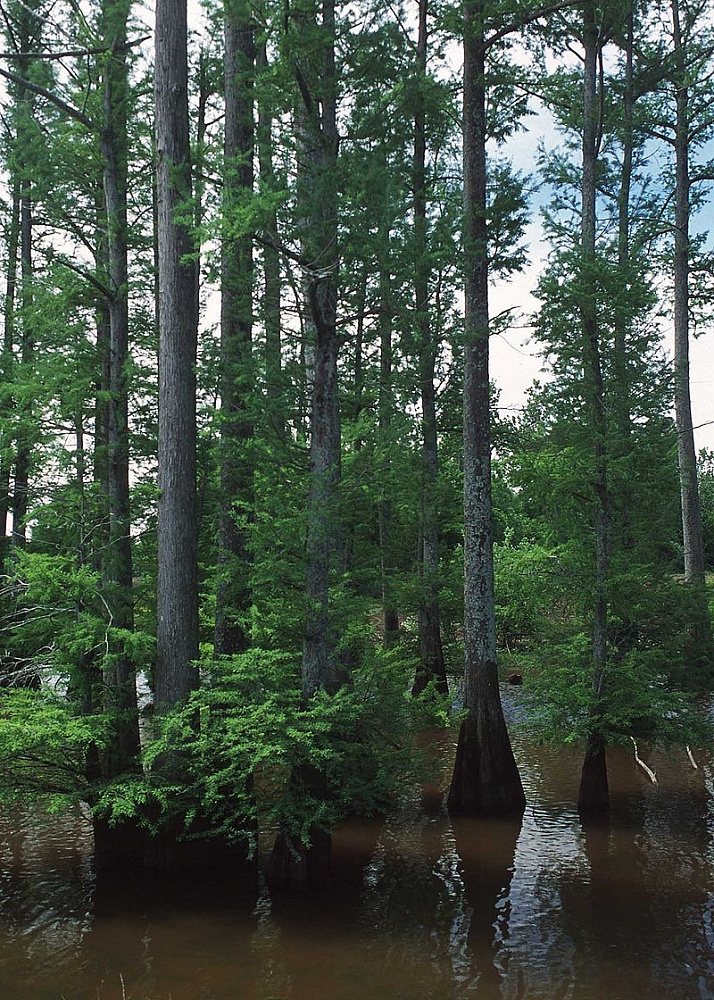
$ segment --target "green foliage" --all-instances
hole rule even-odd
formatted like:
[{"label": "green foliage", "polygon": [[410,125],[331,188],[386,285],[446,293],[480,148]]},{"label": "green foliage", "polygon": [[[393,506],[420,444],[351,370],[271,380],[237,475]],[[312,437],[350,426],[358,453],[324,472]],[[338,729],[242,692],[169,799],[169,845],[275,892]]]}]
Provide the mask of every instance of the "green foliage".
[{"label": "green foliage", "polygon": [[513,549],[498,547],[496,561],[497,587],[497,617],[500,641],[509,652],[508,662],[524,671],[529,718],[545,739],[568,742],[585,741],[595,723],[609,741],[618,742],[634,737],[662,743],[695,743],[709,733],[699,693],[709,682],[709,664],[702,661],[691,630],[693,595],[676,577],[663,573],[655,580],[624,560],[615,564],[610,583],[612,606],[607,665],[602,686],[598,692],[593,689],[589,624],[586,602],[579,598],[573,577],[567,570],[568,551],[552,551],[538,545],[523,544]]},{"label": "green foliage", "polygon": [[[286,827],[307,842],[311,826],[329,830],[347,814],[371,815],[384,809],[394,795],[419,772],[420,760],[413,743],[415,713],[424,718],[444,709],[432,691],[415,703],[408,695],[408,674],[413,668],[400,653],[371,649],[347,682],[333,696],[321,691],[305,704],[300,693],[299,661],[291,654],[257,649],[243,655],[204,663],[202,685],[186,704],[150,722],[152,738],[145,746],[142,772],[123,776],[103,788],[95,809],[113,822],[135,817],[155,833],[168,821],[179,818],[187,835],[197,822],[202,835],[253,840],[258,826]],[[310,767],[324,777],[326,795],[297,787],[290,775]]]},{"label": "green foliage", "polygon": [[700,453],[698,461],[698,479],[702,524],[707,566],[714,569],[714,452],[704,450]]},{"label": "green foliage", "polygon": [[102,673],[112,657],[121,652],[137,669],[146,669],[153,663],[155,642],[153,636],[138,628],[131,630],[113,625],[111,593],[103,590],[98,572],[88,565],[78,564],[73,556],[25,550],[15,553],[14,575],[2,596],[2,622],[5,632],[4,662],[0,663],[0,671],[10,683],[14,676],[41,679],[68,690],[70,701],[81,702],[86,710],[99,708],[103,702]]},{"label": "green foliage", "polygon": [[70,802],[91,797],[91,788],[86,775],[87,756],[91,749],[102,748],[109,734],[106,719],[99,716],[80,717],[76,715],[67,699],[47,688],[37,691],[11,688],[0,690],[0,801],[17,798],[38,797],[54,808],[60,808]]},{"label": "green foliage", "polygon": [[557,640],[570,628],[573,611],[571,581],[567,566],[567,550],[547,547],[537,542],[522,541],[518,546],[496,545],[494,552],[494,566],[496,582],[496,621],[499,646],[510,652],[534,649]]},{"label": "green foliage", "polygon": [[662,745],[700,743],[711,740],[711,726],[697,696],[672,686],[671,665],[666,649],[658,648],[636,648],[621,654],[611,650],[602,693],[593,692],[590,665],[590,637],[580,632],[563,642],[553,644],[534,657],[526,688],[529,717],[541,738],[558,742],[585,742],[595,725],[610,743],[621,743],[638,737]]}]

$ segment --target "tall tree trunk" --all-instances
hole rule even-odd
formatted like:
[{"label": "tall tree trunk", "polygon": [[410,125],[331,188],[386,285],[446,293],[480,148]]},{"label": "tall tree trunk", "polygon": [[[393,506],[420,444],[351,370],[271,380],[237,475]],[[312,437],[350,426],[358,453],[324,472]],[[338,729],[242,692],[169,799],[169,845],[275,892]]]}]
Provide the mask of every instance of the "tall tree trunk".
[{"label": "tall tree trunk", "polygon": [[249,549],[246,523],[253,504],[253,473],[250,444],[253,433],[250,397],[253,385],[252,362],[252,303],[253,279],[252,232],[234,237],[234,215],[253,194],[253,78],[255,67],[254,29],[248,5],[239,10],[234,5],[225,11],[225,110],[223,199],[225,224],[222,260],[221,341],[221,412],[219,457],[221,486],[219,532],[219,577],[216,603],[215,650],[218,655],[244,652],[249,643],[247,617],[250,605],[250,588],[248,582]]},{"label": "tall tree trunk", "polygon": [[[127,369],[129,358],[128,262],[127,239],[127,106],[128,76],[126,62],[126,39],[130,0],[104,0],[104,32],[109,50],[104,66],[104,126],[101,133],[101,145],[104,162],[103,188],[106,213],[108,274],[111,296],[108,303],[109,323],[107,462],[109,518],[109,538],[103,561],[103,578],[113,626],[126,632],[133,631],[133,577],[129,475],[129,434]],[[104,709],[115,718],[115,736],[104,753],[103,767],[107,777],[112,777],[131,767],[139,751],[139,738],[134,667],[125,650],[123,640],[112,641],[103,671]]]},{"label": "tall tree trunk", "polygon": [[[34,360],[35,350],[33,268],[34,191],[31,168],[26,158],[36,130],[34,110],[34,95],[22,81],[29,81],[33,60],[29,53],[40,51],[44,19],[38,12],[37,0],[31,0],[20,8],[17,32],[11,39],[18,51],[17,74],[20,79],[15,93],[16,129],[14,139],[17,169],[19,181],[20,297],[21,314],[19,325],[14,318],[14,325],[19,328],[21,379],[28,377]],[[12,503],[12,547],[23,548],[26,543],[26,526],[29,498],[29,482],[31,455],[36,436],[33,402],[26,398],[16,404],[16,443]]]},{"label": "tall tree trunk", "polygon": [[[97,363],[96,398],[94,413],[94,433],[93,478],[98,488],[99,518],[94,549],[94,565],[100,570],[101,554],[109,544],[109,518],[108,507],[109,485],[109,405],[108,401],[110,381],[110,344],[111,340],[109,306],[107,298],[102,295],[97,299],[95,327]],[[108,270],[106,263],[106,226],[102,232],[97,234],[97,245],[95,253],[95,268],[103,274]],[[102,198],[101,206],[98,210],[104,216],[104,203]]]},{"label": "tall tree trunk", "polygon": [[[23,145],[27,139],[22,128],[17,135],[20,169],[20,234],[21,290],[20,357],[23,371],[28,372],[33,361],[35,345],[33,307],[34,300],[33,285],[33,195]],[[29,476],[34,422],[31,403],[24,402],[18,409],[17,439],[12,502],[13,525],[12,532],[13,548],[24,548],[26,543],[26,525],[29,497]],[[25,128],[32,117],[32,98],[23,86],[18,91],[18,105],[22,110]],[[21,20],[20,45],[29,46],[32,33],[29,23],[30,11],[23,10]],[[19,61],[20,74],[24,79],[29,71],[28,60],[22,57]]]},{"label": "tall tree trunk", "polygon": [[[7,245],[7,257],[6,286],[3,315],[4,325],[2,355],[2,377],[5,383],[9,384],[13,377],[15,336],[15,313],[17,289],[17,269],[20,234],[20,181],[16,171],[12,183],[12,206]],[[5,573],[5,563],[9,542],[7,534],[9,512],[11,507],[10,488],[10,480],[12,463],[11,412],[14,403],[9,398],[5,403],[6,420],[3,420],[0,441],[0,572]]]},{"label": "tall tree trunk", "polygon": [[189,144],[186,0],[157,0],[155,48],[156,149],[157,161],[159,328],[159,485],[156,704],[161,711],[185,699],[198,682],[198,614],[196,477],[196,385],[197,315],[195,263],[192,258],[193,242],[189,229],[180,220],[180,209],[185,212],[192,192]]},{"label": "tall tree trunk", "polygon": [[431,324],[429,301],[429,284],[431,269],[429,261],[426,177],[426,106],[424,89],[426,84],[428,27],[428,0],[419,0],[419,23],[417,47],[417,67],[416,108],[414,122],[413,188],[415,269],[415,302],[419,349],[419,374],[422,411],[422,458],[421,591],[418,611],[420,658],[412,693],[419,694],[432,679],[440,691],[445,694],[448,689],[441,637],[439,597],[439,531],[436,495],[438,480],[438,453],[436,399],[434,381],[437,350]]},{"label": "tall tree trunk", "polygon": [[[304,208],[303,249],[306,293],[315,334],[314,378],[310,422],[310,455],[306,550],[306,611],[302,667],[302,693],[305,703],[319,690],[334,691],[338,684],[338,668],[329,597],[331,560],[341,550],[337,495],[340,476],[340,426],[338,400],[337,266],[337,160],[338,146],[335,59],[335,0],[323,0],[321,7],[305,19],[305,28],[317,42],[320,59],[319,70],[310,81],[296,68],[304,115],[298,147],[302,160],[298,168]],[[272,886],[317,884],[326,881],[331,850],[331,834],[315,826],[310,832],[310,847],[295,841],[288,830],[281,831],[274,848],[268,874]],[[294,767],[291,779],[298,795],[307,788],[318,799],[326,794],[326,777],[312,765]]]},{"label": "tall tree trunk", "polygon": [[74,419],[75,428],[75,487],[77,491],[78,507],[77,538],[77,564],[82,567],[86,562],[86,494],[85,490],[86,484],[86,455],[83,407],[81,401],[77,406]]},{"label": "tall tree trunk", "polygon": [[[380,498],[378,504],[378,512],[381,576],[383,631],[384,646],[388,648],[396,644],[399,634],[399,619],[394,592],[393,511],[391,492],[391,457],[392,417],[394,410],[394,399],[392,370],[393,362],[392,327],[394,318],[390,298],[390,275],[386,263],[381,266],[379,283],[380,305],[379,327],[380,349],[380,373],[378,407],[378,432],[382,457],[380,473],[381,477]],[[387,249],[389,245],[390,235],[387,230],[384,238]],[[385,249],[385,258],[389,254]]]},{"label": "tall tree trunk", "polygon": [[464,277],[465,302],[464,389],[463,407],[464,425],[465,697],[467,714],[460,731],[455,766],[448,797],[448,808],[451,813],[470,815],[521,815],[525,807],[525,799],[503,714],[498,683],[494,598],[489,377],[488,265],[486,207],[486,118],[484,16],[484,0],[465,0],[464,9]]},{"label": "tall tree trunk", "polygon": [[308,300],[316,337],[314,382],[310,424],[310,482],[308,504],[306,593],[308,605],[303,648],[303,695],[308,699],[320,688],[333,689],[336,683],[335,642],[329,619],[329,594],[331,555],[339,548],[340,536],[337,507],[337,489],[340,477],[340,430],[337,363],[339,346],[337,327],[337,148],[335,56],[334,50],[335,24],[334,0],[323,0],[321,25],[323,62],[319,81],[310,106],[306,106],[310,131],[302,147],[309,212],[309,227],[304,243]]},{"label": "tall tree trunk", "polygon": [[[278,222],[275,207],[272,203],[266,211],[263,228],[264,244],[262,252],[263,272],[263,320],[265,335],[265,370],[266,392],[269,403],[268,419],[277,437],[282,440],[285,435],[285,405],[282,366],[281,325],[281,270],[278,244]],[[274,194],[276,187],[273,160],[273,143],[272,134],[273,120],[268,97],[262,87],[257,100],[258,114],[257,141],[261,192],[270,195]],[[256,49],[256,67],[258,74],[267,71],[268,65],[265,42],[261,40]]]},{"label": "tall tree trunk", "polygon": [[581,216],[581,293],[580,317],[583,341],[583,375],[593,450],[595,567],[596,571],[592,650],[592,682],[594,701],[590,734],[582,773],[578,803],[581,816],[586,819],[607,816],[609,802],[604,741],[600,720],[600,704],[604,687],[607,651],[610,520],[607,472],[605,388],[602,368],[595,289],[596,189],[599,119],[597,95],[597,69],[599,42],[594,5],[590,1],[583,10],[584,78],[583,103]]},{"label": "tall tree trunk", "polygon": [[[625,292],[632,282],[630,245],[631,237],[631,196],[634,150],[634,115],[636,99],[634,88],[634,0],[630,1],[625,18],[624,44],[625,50],[624,91],[622,105],[623,120],[622,131],[622,158],[618,204],[618,239],[617,262],[621,294],[615,302],[613,358],[614,424],[617,434],[613,450],[613,459],[626,462],[632,448],[629,366],[628,361],[629,339],[633,323],[632,306]],[[627,474],[621,475],[617,491],[617,534],[621,548],[626,552],[632,549],[633,543],[630,512],[632,492]],[[622,625],[619,644],[622,650],[631,646],[636,636],[636,623]]]},{"label": "tall tree trunk", "polygon": [[[635,104],[634,81],[634,0],[631,1],[626,15],[625,42],[625,76],[624,81],[622,159],[618,205],[618,266],[622,289],[630,279],[630,209],[634,148],[634,116]],[[622,304],[616,302],[614,340],[614,366],[616,401],[616,413],[620,448],[624,451],[628,446],[631,430],[630,421],[630,389],[627,367],[628,336],[631,326],[631,305],[626,301]],[[626,515],[627,503],[625,498],[622,505]]]},{"label": "tall tree trunk", "polygon": [[676,78],[675,177],[674,277],[674,386],[682,517],[685,581],[704,591],[705,561],[697,477],[697,467],[690,394],[689,347],[689,282],[690,250],[689,245],[690,205],[689,150],[690,142],[689,97],[685,51],[681,28],[679,0],[671,0]]}]

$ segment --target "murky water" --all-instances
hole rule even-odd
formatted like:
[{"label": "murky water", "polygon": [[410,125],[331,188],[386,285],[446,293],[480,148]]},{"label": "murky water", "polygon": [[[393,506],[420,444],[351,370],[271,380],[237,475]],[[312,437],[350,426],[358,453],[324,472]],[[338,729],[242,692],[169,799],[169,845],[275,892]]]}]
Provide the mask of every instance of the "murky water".
[{"label": "murky water", "polygon": [[[660,782],[652,786],[627,752],[609,754],[614,810],[611,828],[584,835],[574,810],[580,762],[576,754],[539,749],[522,736],[515,745],[530,804],[521,824],[451,821],[437,811],[439,792],[433,787],[384,822],[350,823],[335,837],[336,879],[330,892],[271,900],[268,891],[180,890],[160,898],[145,885],[98,883],[93,872],[91,832],[82,814],[49,818],[24,810],[0,817],[0,1000],[412,1000],[523,1000],[681,1000],[714,998],[714,758],[700,752],[696,772],[683,751],[646,755]],[[453,747],[450,734],[434,735],[447,774]]]}]

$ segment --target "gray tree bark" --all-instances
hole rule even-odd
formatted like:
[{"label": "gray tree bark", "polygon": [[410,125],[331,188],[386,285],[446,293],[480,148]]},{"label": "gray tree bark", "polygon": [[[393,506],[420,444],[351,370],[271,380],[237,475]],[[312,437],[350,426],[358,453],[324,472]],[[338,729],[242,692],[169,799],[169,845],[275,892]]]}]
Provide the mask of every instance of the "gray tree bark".
[{"label": "gray tree bark", "polygon": [[464,7],[464,91],[463,106],[464,218],[465,362],[463,408],[464,442],[465,697],[467,716],[461,727],[454,771],[448,797],[448,810],[457,815],[521,815],[525,807],[525,799],[503,714],[498,683],[494,600],[489,375],[488,265],[486,207],[486,117],[484,15],[484,0],[466,0]]},{"label": "gray tree bark", "polygon": [[[106,219],[106,242],[110,296],[108,304],[109,333],[108,358],[107,449],[109,536],[103,555],[103,582],[114,628],[133,631],[133,574],[129,474],[129,433],[127,367],[129,359],[129,330],[127,216],[128,155],[127,118],[128,77],[126,62],[127,23],[130,9],[130,0],[105,0],[103,11],[104,34],[109,50],[104,66],[104,121],[100,136],[104,165],[103,182]],[[116,739],[111,742],[103,756],[103,767],[107,776],[112,777],[131,767],[139,751],[137,704],[134,668],[121,641],[113,641],[103,669],[103,708],[116,718]]]},{"label": "gray tree bark", "polygon": [[439,599],[439,530],[436,494],[439,473],[436,398],[434,381],[437,349],[431,323],[429,285],[431,270],[429,261],[426,174],[426,107],[424,89],[427,68],[428,0],[418,0],[419,20],[417,47],[417,70],[416,105],[414,125],[413,187],[415,271],[415,305],[419,351],[419,373],[422,415],[422,507],[421,530],[421,589],[418,612],[420,658],[412,693],[418,695],[432,679],[438,690],[446,694],[448,688],[442,644]]},{"label": "gray tree bark", "polygon": [[307,201],[307,225],[304,238],[305,276],[310,315],[315,328],[315,361],[310,420],[310,482],[307,511],[306,570],[307,611],[303,649],[303,695],[308,699],[320,688],[332,689],[336,686],[335,639],[330,626],[329,597],[331,558],[339,547],[340,536],[337,506],[337,489],[340,478],[340,430],[337,365],[339,346],[337,327],[337,183],[336,172],[338,145],[334,40],[335,36],[335,13],[333,0],[324,0],[321,9],[321,71],[312,91],[301,87],[306,127],[301,144],[303,179],[303,195]]},{"label": "gray tree bark", "polygon": [[[16,173],[12,182],[12,205],[7,245],[6,286],[3,313],[4,324],[2,354],[2,377],[9,383],[13,376],[14,361],[15,327],[15,312],[17,289],[18,256],[20,235],[20,183],[19,178]],[[10,484],[12,461],[10,456],[12,443],[10,428],[11,424],[9,419],[3,423],[1,440],[2,454],[0,466],[0,573],[5,572],[5,564],[9,543],[7,534],[8,517],[11,507]],[[7,406],[10,411],[13,404],[8,400]]]},{"label": "gray tree bark", "polygon": [[189,142],[186,0],[156,0],[155,69],[159,348],[159,473],[158,557],[156,707],[161,711],[185,699],[198,682],[198,620],[196,474],[196,373],[197,323],[196,278],[192,235],[179,216],[181,208],[186,215],[191,194],[191,172]]},{"label": "gray tree bark", "polygon": [[[20,303],[21,307],[20,336],[20,357],[23,368],[28,369],[33,361],[35,345],[32,313],[34,301],[33,280],[33,252],[32,248],[34,211],[30,166],[26,161],[25,143],[29,141],[28,128],[33,116],[33,94],[24,86],[19,84],[17,95],[18,127],[16,136],[20,181]],[[29,478],[33,436],[32,403],[26,403],[16,409],[18,416],[12,502],[12,544],[14,548],[25,548],[27,529],[26,523],[29,499]],[[21,52],[32,51],[32,46],[38,44],[40,19],[31,5],[21,9],[17,43]],[[31,59],[22,55],[18,60],[18,74],[23,80],[28,79]]]},{"label": "gray tree bark", "polygon": [[[394,319],[390,293],[390,277],[386,263],[380,270],[380,312],[379,323],[380,373],[378,407],[378,431],[383,458],[381,464],[382,487],[378,508],[382,601],[383,633],[384,646],[388,648],[396,644],[399,634],[399,620],[394,591],[394,562],[393,523],[394,519],[390,480],[392,436],[391,426],[394,409],[392,324]],[[384,237],[385,245],[389,246],[390,235],[388,231]]]},{"label": "gray tree bark", "polygon": [[591,2],[584,7],[582,24],[584,52],[581,211],[581,265],[580,315],[583,343],[583,375],[593,449],[594,525],[596,579],[592,640],[592,680],[594,706],[587,749],[581,776],[578,805],[581,816],[587,819],[605,817],[610,809],[604,740],[599,721],[599,702],[604,690],[607,652],[609,559],[610,555],[610,507],[607,479],[607,427],[604,384],[595,291],[593,287],[596,239],[596,175],[599,145],[599,103],[597,99],[597,67],[599,51],[599,39],[594,6]]},{"label": "gray tree bark", "polygon": [[681,27],[679,0],[671,0],[674,48],[673,55],[676,72],[676,120],[674,137],[675,159],[675,210],[673,275],[674,279],[674,386],[683,536],[684,574],[686,581],[703,589],[705,577],[705,559],[698,488],[696,453],[694,439],[690,389],[689,336],[690,204],[689,152],[690,146],[689,95],[685,50]]},{"label": "gray tree bark", "polygon": [[243,652],[249,645],[247,615],[250,605],[249,568],[250,558],[246,524],[253,498],[253,470],[249,447],[253,432],[250,399],[253,390],[252,351],[253,234],[231,235],[232,215],[253,192],[253,80],[255,68],[254,30],[249,9],[234,5],[226,9],[224,59],[225,87],[224,173],[223,199],[226,222],[222,253],[221,328],[221,412],[219,458],[220,469],[219,572],[216,609],[215,650],[218,655]]},{"label": "gray tree bark", "polygon": [[[266,391],[269,404],[268,421],[277,437],[282,440],[285,435],[286,414],[282,367],[281,325],[282,320],[281,299],[282,286],[280,256],[276,246],[278,242],[278,222],[276,209],[272,205],[266,213],[263,230],[264,244],[262,253],[263,273],[263,319],[265,334],[265,373]],[[263,89],[262,96],[258,97],[257,145],[261,191],[272,194],[276,187],[273,159],[273,117],[268,98]],[[267,70],[268,64],[265,41],[258,43],[256,54],[256,71],[261,74]]]},{"label": "gray tree bark", "polygon": [[[334,691],[339,684],[335,637],[331,625],[329,592],[332,561],[341,551],[337,493],[340,476],[340,427],[338,399],[337,267],[337,161],[338,147],[334,0],[325,0],[305,16],[305,30],[311,33],[316,70],[308,77],[297,60],[294,65],[302,106],[298,150],[299,191],[302,198],[304,282],[311,321],[315,332],[314,373],[310,419],[310,454],[306,549],[306,608],[302,668],[302,696],[306,702],[319,690]],[[331,835],[316,826],[310,832],[310,846],[297,842],[288,830],[282,830],[275,844],[267,872],[271,886],[301,886],[325,883],[329,870]],[[319,798],[326,794],[326,778],[317,768],[306,764],[294,768],[290,779],[299,795],[307,791]]]}]

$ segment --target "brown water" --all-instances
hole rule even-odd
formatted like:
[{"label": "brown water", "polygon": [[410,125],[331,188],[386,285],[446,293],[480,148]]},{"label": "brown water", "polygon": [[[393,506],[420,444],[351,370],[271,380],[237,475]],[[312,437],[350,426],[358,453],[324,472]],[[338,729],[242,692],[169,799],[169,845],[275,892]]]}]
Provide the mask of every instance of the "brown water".
[{"label": "brown water", "polygon": [[[573,807],[578,784],[579,756],[535,747],[523,736],[515,746],[530,803],[522,824],[452,821],[433,810],[440,800],[436,788],[407,802],[385,822],[348,823],[335,838],[336,880],[331,892],[272,900],[264,887],[242,893],[229,885],[158,895],[147,886],[98,883],[93,872],[90,828],[81,813],[52,819],[24,810],[0,817],[0,1000],[413,1000],[523,1000],[681,1000],[714,998],[714,757],[700,753],[696,772],[683,752],[646,755],[660,782],[652,786],[627,753],[611,753],[609,761],[614,810],[611,829],[584,835]],[[434,735],[448,773],[452,749],[450,734]]]}]

